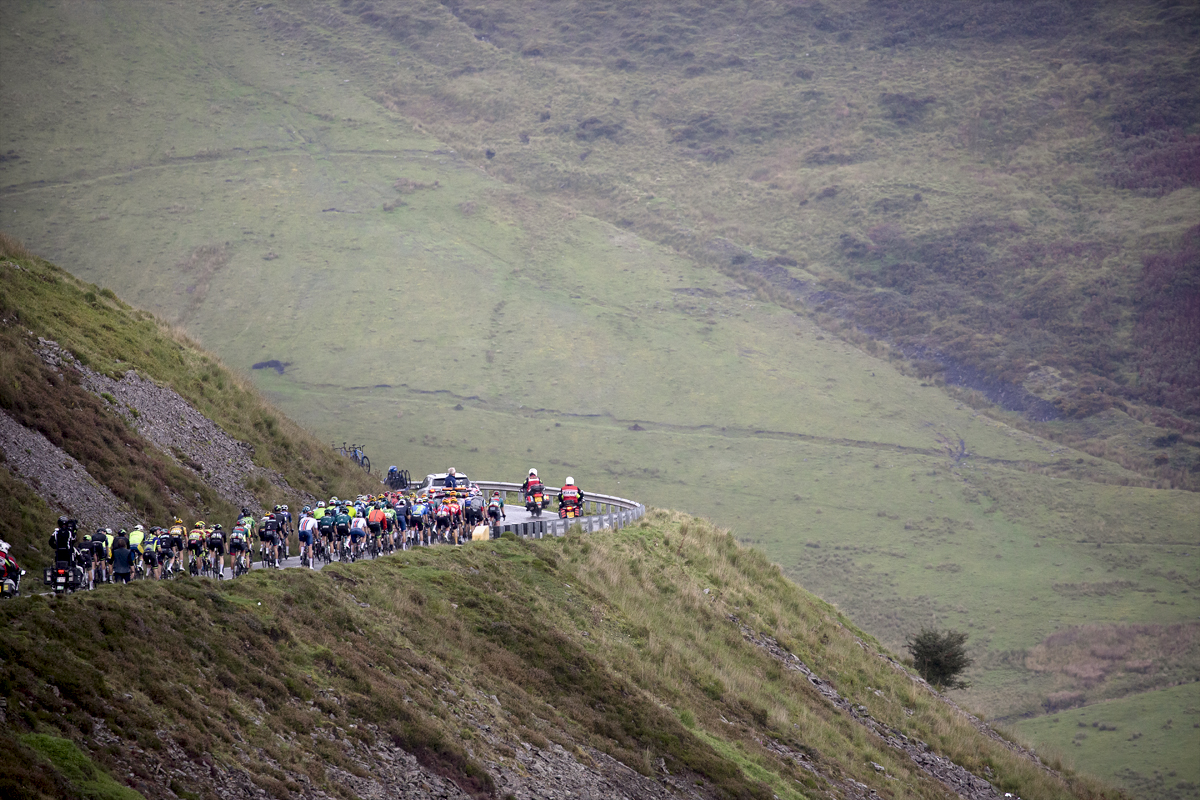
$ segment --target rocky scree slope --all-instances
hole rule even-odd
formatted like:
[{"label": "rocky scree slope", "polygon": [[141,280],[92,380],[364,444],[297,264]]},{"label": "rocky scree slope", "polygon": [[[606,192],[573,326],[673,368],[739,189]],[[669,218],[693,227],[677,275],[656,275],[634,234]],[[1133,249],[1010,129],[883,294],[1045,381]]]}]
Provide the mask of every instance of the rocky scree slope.
[{"label": "rocky scree slope", "polygon": [[369,491],[378,484],[274,410],[244,382],[197,346],[150,315],[127,306],[112,293],[84,283],[24,250],[15,240],[0,238],[0,401],[0,479],[8,512],[0,523],[0,536],[14,545],[17,558],[28,569],[46,562],[43,542],[58,513],[74,516],[84,527],[165,524],[175,515],[230,520],[242,506],[255,510],[280,501],[299,506],[319,496]]},{"label": "rocky scree slope", "polygon": [[109,775],[145,797],[397,797],[984,798],[1015,794],[1025,798],[1108,797],[1116,794],[1038,761],[941,697],[831,607],[799,589],[761,555],[703,521],[657,509],[628,530],[539,541],[508,539],[457,548],[424,549],[322,571],[257,572],[233,583],[191,578],[100,589],[58,600],[34,596],[0,606],[0,697],[5,717],[0,793],[16,797],[82,796],[80,774]]}]

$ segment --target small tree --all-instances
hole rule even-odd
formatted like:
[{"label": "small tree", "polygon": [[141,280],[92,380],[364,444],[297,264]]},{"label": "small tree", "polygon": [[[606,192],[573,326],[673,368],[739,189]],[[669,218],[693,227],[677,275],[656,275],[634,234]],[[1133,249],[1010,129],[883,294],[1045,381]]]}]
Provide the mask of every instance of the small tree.
[{"label": "small tree", "polygon": [[972,664],[972,659],[967,656],[965,646],[969,634],[950,630],[943,632],[923,628],[917,635],[906,641],[906,648],[912,655],[915,667],[924,679],[940,689],[968,688],[969,684],[959,678],[959,674]]}]

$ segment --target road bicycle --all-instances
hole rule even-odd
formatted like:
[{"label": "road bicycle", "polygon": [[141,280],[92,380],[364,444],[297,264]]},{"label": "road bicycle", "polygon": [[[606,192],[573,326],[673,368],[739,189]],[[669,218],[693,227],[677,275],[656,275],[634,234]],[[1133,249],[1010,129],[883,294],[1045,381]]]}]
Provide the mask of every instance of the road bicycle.
[{"label": "road bicycle", "polygon": [[356,444],[348,444],[344,442],[339,449],[335,444],[333,449],[338,450],[342,456],[349,458],[360,466],[370,475],[371,470],[371,463],[369,458],[365,453],[365,449],[364,445]]}]

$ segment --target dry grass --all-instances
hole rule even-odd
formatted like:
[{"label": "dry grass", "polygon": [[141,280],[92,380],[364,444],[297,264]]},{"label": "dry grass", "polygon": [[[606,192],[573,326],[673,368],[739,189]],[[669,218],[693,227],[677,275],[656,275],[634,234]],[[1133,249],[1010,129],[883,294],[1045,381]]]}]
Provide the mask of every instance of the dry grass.
[{"label": "dry grass", "polygon": [[33,259],[33,255],[20,240],[4,232],[0,231],[0,255],[5,258],[20,259]]}]

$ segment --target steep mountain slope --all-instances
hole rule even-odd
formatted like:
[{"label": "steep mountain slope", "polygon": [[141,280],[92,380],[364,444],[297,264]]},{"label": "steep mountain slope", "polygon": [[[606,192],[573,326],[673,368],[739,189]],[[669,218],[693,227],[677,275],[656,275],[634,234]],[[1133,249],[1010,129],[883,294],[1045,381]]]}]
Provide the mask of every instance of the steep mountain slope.
[{"label": "steep mountain slope", "polygon": [[148,797],[314,796],[483,797],[999,797],[1005,790],[1029,798],[1109,796],[1090,783],[1050,770],[929,690],[834,610],[801,591],[760,555],[703,521],[659,511],[623,532],[412,551],[372,562],[311,572],[258,573],[224,585],[200,579],[104,588],[57,602],[28,597],[0,608],[0,685],[7,703],[1,778],[6,797],[80,796],[80,775],[109,773]]},{"label": "steep mountain slope", "polygon": [[[1195,625],[1199,504],[1193,488],[1200,449],[1181,399],[1194,384],[1195,154],[1195,9],[1169,3],[528,3],[345,2],[141,4],[12,3],[0,7],[0,91],[5,101],[0,196],[6,227],[77,272],[186,329],[237,369],[276,362],[254,378],[291,415],[327,439],[370,438],[369,453],[421,471],[454,463],[474,474],[513,476],[532,464],[656,504],[702,513],[731,528],[894,649],[921,623],[968,629],[977,662],[967,700],[992,715],[1026,715],[1193,679],[1196,661],[1169,646],[1176,625]],[[1155,654],[1113,659],[1113,639]],[[1035,424],[1022,413],[1084,415]]]},{"label": "steep mountain slope", "polygon": [[111,291],[87,284],[31,254],[9,237],[0,236],[0,352],[5,379],[0,385],[0,446],[6,511],[0,524],[0,536],[14,545],[13,553],[26,569],[41,567],[46,559],[45,540],[60,512],[77,518],[83,527],[167,524],[174,515],[231,521],[242,506],[258,509],[284,501],[299,506],[319,496],[370,491],[379,484],[281,415],[213,357],[151,315],[122,303]]}]

